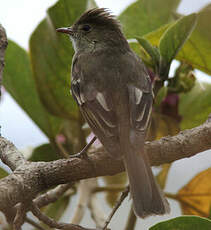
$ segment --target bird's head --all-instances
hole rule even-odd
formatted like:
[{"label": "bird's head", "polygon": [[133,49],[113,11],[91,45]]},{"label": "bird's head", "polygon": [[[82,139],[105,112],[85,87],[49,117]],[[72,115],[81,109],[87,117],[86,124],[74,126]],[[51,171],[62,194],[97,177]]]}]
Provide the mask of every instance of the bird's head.
[{"label": "bird's head", "polygon": [[104,8],[94,8],[82,14],[80,18],[70,27],[62,28],[58,28],[57,31],[68,34],[73,44],[73,46],[76,52],[80,50],[85,51],[91,51],[94,49],[113,48],[118,47],[122,45],[126,45],[127,47],[127,42],[122,33],[120,25],[118,20],[116,20],[114,16],[110,14],[108,10]]}]

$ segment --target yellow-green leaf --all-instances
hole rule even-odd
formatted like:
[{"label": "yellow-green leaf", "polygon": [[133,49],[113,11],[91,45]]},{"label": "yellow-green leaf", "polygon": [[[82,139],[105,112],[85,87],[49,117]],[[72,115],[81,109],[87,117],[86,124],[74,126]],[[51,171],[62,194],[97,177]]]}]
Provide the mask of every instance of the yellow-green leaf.
[{"label": "yellow-green leaf", "polygon": [[35,148],[32,153],[31,157],[28,159],[31,161],[44,161],[46,162],[56,160],[60,158],[60,157],[59,153],[55,151],[55,150],[52,146],[51,144],[44,144],[42,145],[41,145]]},{"label": "yellow-green leaf", "polygon": [[24,110],[38,126],[49,138],[53,138],[59,131],[61,124],[61,119],[53,116],[46,110],[41,102],[38,94],[36,88],[34,80],[32,76],[32,71],[29,56],[27,52],[22,48],[15,43],[16,42],[9,41],[8,47],[6,51],[3,84],[6,89],[16,101]]},{"label": "yellow-green leaf", "polygon": [[181,206],[183,213],[189,215],[197,215],[205,217],[209,217],[210,213],[211,195],[211,182],[210,184],[211,178],[211,168],[205,170],[198,174],[186,185],[178,192],[177,196]]},{"label": "yellow-green leaf", "polygon": [[180,0],[173,0],[175,1],[169,0],[139,0],[134,3],[130,5],[127,9],[122,12],[119,17],[120,22],[123,24],[123,30],[127,37],[130,38],[135,38],[133,37],[138,36],[140,37],[150,32],[171,21],[173,21],[173,17],[172,12],[175,12],[180,2]]},{"label": "yellow-green leaf", "polygon": [[187,93],[182,94],[180,97],[179,108],[179,114],[182,115],[181,128],[182,130],[187,129],[189,129],[197,126],[200,125],[207,120],[208,116],[211,112],[211,84],[202,82],[197,82],[192,90]]},{"label": "yellow-green leaf", "polygon": [[186,41],[188,39],[196,24],[197,15],[195,14],[190,14],[190,15],[182,17],[167,29],[164,33],[160,39],[159,46],[160,53],[162,58],[162,62],[163,60],[167,66],[168,66],[175,57]]},{"label": "yellow-green leaf", "polygon": [[136,38],[140,45],[142,46],[152,59],[153,64],[155,68],[155,69],[159,68],[160,60],[160,55],[159,50],[155,47],[154,47],[143,37],[140,38],[138,37]]},{"label": "yellow-green leaf", "polygon": [[167,95],[168,89],[166,86],[164,86],[161,88],[160,89],[157,94],[155,99],[155,103],[154,103],[157,108],[159,108],[159,107],[161,103]]},{"label": "yellow-green leaf", "polygon": [[30,41],[30,52],[34,76],[39,94],[42,101],[45,106],[52,114],[68,119],[76,119],[78,116],[78,109],[76,104],[70,94],[70,70],[72,59],[74,53],[71,42],[70,42],[68,37],[56,32],[56,28],[60,27],[69,26],[86,10],[87,4],[87,0],[73,1],[75,0],[61,0],[49,9],[47,17],[42,21],[32,34]]},{"label": "yellow-green leaf", "polygon": [[[190,37],[186,42],[176,57],[176,59],[185,62],[202,71],[203,71],[208,74],[211,74],[211,52],[207,52],[211,49],[211,27],[209,22],[211,21],[211,5],[208,5],[208,6],[198,13],[197,22],[197,24],[193,32]],[[144,36],[152,45],[158,46],[159,44],[160,39],[163,34],[173,23],[169,23],[171,24],[165,25],[154,31]]]}]

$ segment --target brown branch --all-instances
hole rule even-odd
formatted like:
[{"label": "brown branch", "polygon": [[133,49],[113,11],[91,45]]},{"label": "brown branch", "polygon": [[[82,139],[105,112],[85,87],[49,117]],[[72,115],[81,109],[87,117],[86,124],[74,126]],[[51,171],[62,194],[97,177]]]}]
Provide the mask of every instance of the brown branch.
[{"label": "brown branch", "polygon": [[1,139],[4,141],[1,141],[0,146],[1,153],[4,153],[0,156],[3,163],[4,163],[13,171],[18,168],[18,167],[23,165],[27,163],[27,162],[23,156],[21,152],[19,152],[15,146],[11,142],[6,140],[7,139]]},{"label": "brown branch", "polygon": [[[26,161],[12,143],[0,136],[0,158],[14,170],[12,174],[0,180],[0,210],[7,212],[18,203],[26,203],[26,201],[32,200],[36,197],[38,193],[46,189],[59,184],[70,183],[79,180],[88,178],[115,174],[123,171],[124,167],[122,162],[117,160],[112,159],[107,155],[103,149],[99,150],[92,154],[90,154],[88,159],[81,159],[77,158],[71,159],[62,159],[50,162],[32,162]],[[151,165],[158,165],[175,161],[186,157],[190,157],[198,153],[211,148],[211,122],[208,122],[198,127],[181,132],[177,135],[172,137],[166,137],[156,141],[146,143],[146,151],[149,157]]]},{"label": "brown branch", "polygon": [[84,228],[78,225],[62,223],[59,223],[54,220],[51,218],[50,218],[41,212],[39,208],[35,205],[32,205],[31,208],[32,213],[37,217],[38,217],[38,219],[50,227],[53,228],[61,229],[66,230],[98,230],[96,229]]},{"label": "brown branch", "polygon": [[26,214],[26,208],[25,210],[26,206],[23,204],[18,204],[17,206],[17,210],[16,215],[14,219],[13,228],[15,230],[19,230],[23,224],[25,220]]},{"label": "brown branch", "polygon": [[122,203],[128,195],[129,191],[129,187],[128,185],[122,193],[120,197],[117,201],[115,205],[107,219],[104,226],[103,226],[102,230],[106,230],[108,225],[110,222],[112,218],[118,209],[121,205]]},{"label": "brown branch", "polygon": [[[4,57],[6,48],[8,44],[8,43],[5,31],[3,27],[2,27],[0,23],[0,86],[1,88],[2,79],[3,70],[4,66]],[[0,98],[1,96],[1,89],[0,90]]]},{"label": "brown branch", "polygon": [[131,206],[127,222],[125,228],[125,230],[134,230],[136,225],[137,220],[137,216],[134,214],[133,207]]},{"label": "brown branch", "polygon": [[27,217],[25,218],[25,222],[31,225],[37,229],[40,230],[45,230],[45,229],[33,220]]},{"label": "brown branch", "polygon": [[60,185],[53,189],[41,195],[32,201],[40,208],[47,205],[51,203],[53,203],[59,199],[59,197],[63,195],[67,190],[73,186],[73,183],[68,183],[70,184],[64,184]]},{"label": "brown branch", "polygon": [[180,159],[191,157],[201,152],[211,149],[211,122],[205,122],[204,124],[195,128],[183,131],[182,131],[177,135],[164,137],[159,140],[151,142],[146,143],[145,147],[149,157],[151,165],[155,166],[160,165],[166,163],[170,163]]}]

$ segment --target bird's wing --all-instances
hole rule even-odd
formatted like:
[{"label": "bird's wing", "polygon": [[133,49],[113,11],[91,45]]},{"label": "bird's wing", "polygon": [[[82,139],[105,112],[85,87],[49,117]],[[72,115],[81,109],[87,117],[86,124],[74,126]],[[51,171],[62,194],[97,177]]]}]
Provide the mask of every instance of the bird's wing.
[{"label": "bird's wing", "polygon": [[141,132],[145,132],[147,129],[149,122],[151,114],[153,100],[153,96],[151,80],[145,67],[141,60],[138,58],[136,54],[132,53],[131,52],[129,58],[128,58],[131,62],[135,63],[132,70],[133,71],[131,75],[130,76],[130,81],[128,85],[129,105],[130,114],[131,128]]},{"label": "bird's wing", "polygon": [[129,98],[130,118],[131,127],[130,134],[130,140],[131,144],[139,148],[143,146],[146,132],[148,127],[151,115],[152,105],[153,101],[153,97],[151,92],[144,92],[140,89],[135,86],[131,85],[128,86]]},{"label": "bird's wing", "polygon": [[141,131],[146,131],[150,119],[152,106],[153,98],[151,92],[144,92],[140,89],[134,86],[130,85],[128,86],[129,96],[130,116],[131,120],[131,124],[134,129]]},{"label": "bird's wing", "polygon": [[112,100],[109,94],[105,92],[100,92],[92,83],[86,84],[82,81],[82,77],[77,74],[74,74],[74,68],[72,72],[73,78],[71,84],[71,91],[74,98],[79,106],[82,113],[85,119],[95,134],[99,139],[107,150],[113,157],[120,158],[121,156],[119,145],[117,123],[116,116],[112,107]]}]

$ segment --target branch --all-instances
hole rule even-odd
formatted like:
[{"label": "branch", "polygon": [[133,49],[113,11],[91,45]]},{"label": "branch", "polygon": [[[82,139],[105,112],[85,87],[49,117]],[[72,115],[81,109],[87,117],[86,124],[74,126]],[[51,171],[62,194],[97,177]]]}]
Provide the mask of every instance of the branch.
[{"label": "branch", "polygon": [[32,213],[37,217],[38,217],[39,220],[43,222],[50,227],[53,228],[61,229],[66,230],[98,230],[96,229],[84,228],[78,225],[71,224],[61,223],[56,222],[56,221],[42,213],[41,212],[37,206],[36,205],[32,205],[31,208]]},{"label": "branch", "polygon": [[67,190],[73,186],[73,183],[68,183],[70,184],[64,184],[60,185],[53,189],[41,195],[35,199],[33,200],[34,204],[35,204],[40,208],[47,205],[51,203],[53,203],[59,199],[59,197],[63,195]]},{"label": "branch", "polygon": [[104,225],[102,230],[106,230],[108,225],[110,222],[112,218],[118,209],[121,205],[122,203],[128,195],[129,191],[129,187],[128,185],[122,193],[120,197],[117,201],[115,205],[107,219]]},{"label": "branch", "polygon": [[202,125],[192,129],[182,131],[177,135],[164,137],[159,140],[151,142],[146,142],[145,148],[149,157],[152,166],[160,165],[166,163],[170,163],[183,158],[191,157],[197,154],[207,150],[211,149],[211,128],[210,115],[208,120]]},{"label": "branch", "polygon": [[133,207],[131,206],[127,222],[125,228],[125,230],[134,230],[135,228],[135,227],[137,220],[137,216],[134,214]]},{"label": "branch", "polygon": [[[122,161],[111,159],[102,148],[92,154],[89,155],[88,159],[82,159],[78,158],[70,159],[62,159],[50,162],[30,162],[25,160],[22,155],[11,142],[0,136],[0,157],[14,172],[10,175],[0,180],[0,209],[7,214],[17,203],[26,203],[33,200],[40,192],[53,186],[60,184],[69,183],[83,179],[114,174],[124,171],[124,167]],[[145,148],[150,160],[151,165],[159,165],[165,163],[169,163],[182,158],[193,156],[198,153],[207,150],[211,148],[211,122],[207,122],[204,124],[195,128],[181,132],[177,135],[172,137],[168,136],[156,141],[146,143]]]},{"label": "branch", "polygon": [[[4,57],[6,48],[8,44],[8,43],[5,31],[1,24],[0,25],[0,85],[1,87],[2,78],[4,63]],[[1,95],[1,90],[0,92],[0,97]]]}]

